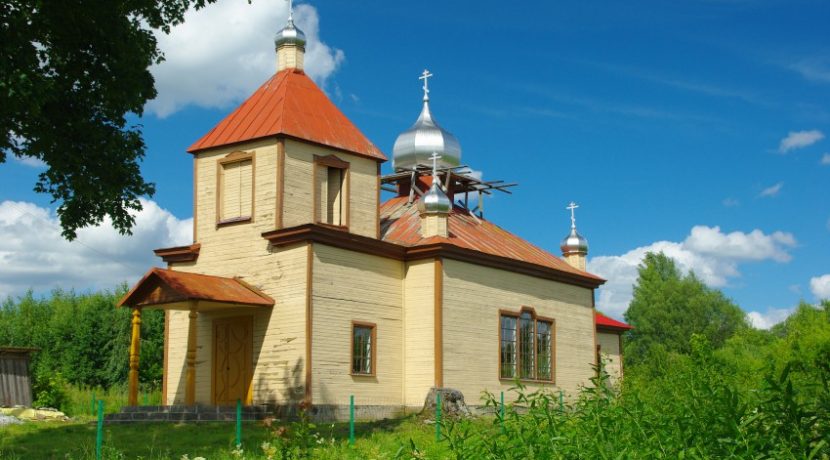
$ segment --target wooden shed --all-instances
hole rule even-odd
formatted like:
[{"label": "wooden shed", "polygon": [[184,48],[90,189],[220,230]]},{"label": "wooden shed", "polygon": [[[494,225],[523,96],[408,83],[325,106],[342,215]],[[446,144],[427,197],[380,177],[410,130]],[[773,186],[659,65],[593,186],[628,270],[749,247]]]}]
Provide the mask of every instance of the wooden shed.
[{"label": "wooden shed", "polygon": [[31,353],[38,350],[32,348],[10,347],[0,347],[0,407],[10,407],[19,405],[28,407],[32,405],[31,377],[29,371],[29,366]]}]

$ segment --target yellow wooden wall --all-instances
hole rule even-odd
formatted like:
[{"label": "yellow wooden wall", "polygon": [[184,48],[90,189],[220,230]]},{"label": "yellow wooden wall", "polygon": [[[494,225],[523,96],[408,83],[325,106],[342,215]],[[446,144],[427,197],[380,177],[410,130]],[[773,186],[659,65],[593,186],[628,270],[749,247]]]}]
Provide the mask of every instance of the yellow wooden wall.
[{"label": "yellow wooden wall", "polygon": [[622,375],[622,364],[620,348],[619,334],[599,332],[597,334],[597,341],[601,348],[601,352],[602,356],[605,361],[606,370],[613,381],[617,381]]},{"label": "yellow wooden wall", "polygon": [[[285,228],[313,222],[314,208],[311,204],[314,187],[322,187],[326,182],[326,168],[319,167],[316,185],[312,181],[314,155],[323,156],[334,155],[350,164],[348,181],[349,205],[349,232],[370,237],[377,237],[378,190],[377,171],[377,161],[312,144],[286,139],[285,143],[286,161],[285,171],[284,212],[283,218]],[[325,209],[326,199],[325,194],[319,194],[315,205]]]},{"label": "yellow wooden wall", "polygon": [[[591,365],[595,359],[594,330],[592,302],[592,290],[510,272],[452,260],[444,260],[443,332],[443,375],[445,386],[461,390],[469,404],[478,404],[483,389],[496,393],[512,387],[514,382],[499,380],[499,345],[498,340],[499,310],[519,311],[523,306],[532,306],[538,315],[553,318],[556,322],[556,386],[546,385],[555,390],[563,389],[568,393],[575,393],[581,385],[587,383],[592,374]],[[539,384],[528,384],[531,389],[539,387]]]},{"label": "yellow wooden wall", "polygon": [[[402,359],[402,262],[314,243],[313,280],[312,371],[313,404],[348,404],[350,394],[355,395],[356,404],[401,405],[403,364]],[[352,321],[376,323],[376,376],[351,376],[351,333]]]},{"label": "yellow wooden wall", "polygon": [[[305,356],[305,315],[307,248],[305,243],[286,248],[276,248],[260,257],[253,257],[248,262],[242,261],[224,263],[220,260],[200,257],[196,263],[176,264],[176,270],[226,276],[242,276],[246,281],[272,296],[276,301],[274,308],[233,308],[216,312],[203,312],[199,314],[197,347],[196,400],[200,403],[211,404],[212,364],[212,321],[217,318],[249,315],[253,317],[253,403],[299,401],[303,395]],[[168,349],[168,402],[184,403],[184,355],[187,346],[188,312],[175,312],[171,313]]]},{"label": "yellow wooden wall", "polygon": [[435,262],[430,259],[407,263],[404,281],[404,313],[403,317],[405,342],[403,352],[405,365],[404,376],[404,405],[421,407],[430,389],[434,384],[434,286]]}]

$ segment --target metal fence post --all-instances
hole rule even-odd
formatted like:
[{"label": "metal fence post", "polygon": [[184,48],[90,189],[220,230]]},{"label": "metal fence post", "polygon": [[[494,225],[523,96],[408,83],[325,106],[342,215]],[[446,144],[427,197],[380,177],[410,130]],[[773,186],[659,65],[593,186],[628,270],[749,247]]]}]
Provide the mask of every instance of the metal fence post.
[{"label": "metal fence post", "polygon": [[501,427],[501,431],[503,435],[505,432],[505,419],[504,421],[505,414],[504,397],[504,393],[502,390],[500,397],[500,411]]},{"label": "metal fence post", "polygon": [[436,441],[441,441],[441,415],[442,409],[441,400],[441,396],[440,392],[436,392],[436,432],[435,437],[436,435]]},{"label": "metal fence post", "polygon": [[98,400],[97,423],[96,446],[96,459],[101,460],[102,458],[103,429],[103,420],[104,404],[103,400]]},{"label": "metal fence post", "polygon": [[349,445],[354,447],[355,439],[355,414],[354,399],[354,395],[350,395],[350,411],[349,434]]},{"label": "metal fence post", "polygon": [[242,433],[242,405],[240,399],[237,400],[236,415],[236,446],[238,449],[241,445]]}]

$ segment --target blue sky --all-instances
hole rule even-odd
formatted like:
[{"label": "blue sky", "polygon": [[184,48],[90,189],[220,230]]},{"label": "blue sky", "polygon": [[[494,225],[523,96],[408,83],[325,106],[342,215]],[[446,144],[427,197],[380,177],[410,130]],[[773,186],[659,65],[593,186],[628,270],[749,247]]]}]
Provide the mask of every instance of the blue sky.
[{"label": "blue sky", "polygon": [[[577,224],[591,244],[589,268],[610,279],[598,305],[617,316],[623,312],[639,256],[646,250],[663,249],[753,314],[753,321],[762,326],[781,319],[800,301],[830,296],[830,128],[830,3],[817,1],[702,0],[698,1],[560,2],[453,2],[317,1],[296,6],[297,23],[309,36],[309,72],[350,119],[388,155],[397,135],[414,121],[420,109],[420,72],[426,67],[436,76],[430,81],[432,110],[440,124],[460,138],[465,162],[488,178],[520,182],[512,196],[499,196],[486,202],[487,218],[555,253],[569,225],[566,203],[578,201]],[[147,244],[179,241],[191,214],[191,158],[183,151],[273,73],[272,35],[285,23],[284,0],[223,1],[198,16],[191,15],[184,29],[160,40],[169,60],[154,71],[161,93],[141,120],[149,150],[142,171],[159,189],[152,199],[159,211],[146,220],[165,229],[138,234]],[[0,209],[0,234],[54,225],[53,205],[31,191],[39,167],[12,160],[0,168],[0,202],[15,202]],[[96,288],[116,274],[132,282],[153,259],[138,242],[126,254],[99,244],[99,238],[122,242],[102,229],[82,234],[79,243],[60,247],[79,257],[119,257],[123,268],[98,277],[68,276],[59,268],[37,275],[36,290],[54,286]],[[27,279],[0,269],[0,293],[18,294]],[[8,245],[0,254],[22,250]]]}]

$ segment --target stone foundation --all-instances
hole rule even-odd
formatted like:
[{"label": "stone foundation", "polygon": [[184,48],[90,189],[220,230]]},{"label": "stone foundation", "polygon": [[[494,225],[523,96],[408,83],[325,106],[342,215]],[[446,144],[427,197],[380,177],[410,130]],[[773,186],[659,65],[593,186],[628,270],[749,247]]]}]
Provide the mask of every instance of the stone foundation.
[{"label": "stone foundation", "polygon": [[[194,405],[195,406],[174,405],[170,406],[123,406],[120,413],[105,415],[105,423],[171,422],[176,423],[231,421],[236,421],[236,406],[230,406]],[[256,421],[271,417],[279,419],[289,419],[296,420],[299,415],[299,409],[297,405],[283,405],[279,406],[260,405],[256,406],[243,406],[241,415],[243,421]],[[359,405],[355,405],[355,420],[376,420],[401,417],[407,412],[403,406]],[[315,405],[308,412],[310,419],[315,422],[322,422],[349,421],[349,405]]]}]

